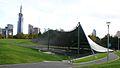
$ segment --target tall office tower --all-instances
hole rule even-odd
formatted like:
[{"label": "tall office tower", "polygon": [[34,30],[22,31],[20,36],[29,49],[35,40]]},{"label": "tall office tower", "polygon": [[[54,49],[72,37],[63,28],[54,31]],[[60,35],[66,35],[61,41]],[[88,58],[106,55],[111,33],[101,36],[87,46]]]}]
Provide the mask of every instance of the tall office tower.
[{"label": "tall office tower", "polygon": [[19,16],[18,19],[18,24],[17,33],[23,33],[23,19],[22,8],[22,4],[20,7],[20,12],[18,16]]},{"label": "tall office tower", "polygon": [[33,30],[33,26],[29,24],[28,27],[28,34],[33,34],[34,28]]}]

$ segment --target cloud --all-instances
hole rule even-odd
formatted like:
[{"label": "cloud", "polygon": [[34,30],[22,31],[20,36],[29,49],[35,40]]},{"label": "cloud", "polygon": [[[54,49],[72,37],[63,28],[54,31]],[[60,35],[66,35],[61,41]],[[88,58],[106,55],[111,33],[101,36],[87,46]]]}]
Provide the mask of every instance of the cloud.
[{"label": "cloud", "polygon": [[0,0],[0,18],[1,18],[0,22],[3,22],[0,27],[2,27],[7,26],[5,25],[11,23],[13,24],[15,29],[14,30],[14,34],[16,34],[17,30],[18,13],[19,13],[20,6],[22,3],[23,7],[24,27],[24,33],[27,33],[28,31],[28,24],[32,24],[34,26],[40,27],[43,32],[44,30],[44,28],[48,28],[57,29],[61,28],[67,31],[72,30],[77,24],[79,20],[83,26],[83,27],[87,33],[88,34],[90,34],[94,28],[95,29],[97,30],[97,35],[101,37],[103,37],[107,32],[106,22],[109,21],[111,22],[110,30],[111,34],[115,34],[116,31],[120,29],[119,27],[120,23],[119,25],[120,19],[119,21],[120,15],[120,10],[119,6],[120,6],[119,2],[120,2],[119,0],[22,0],[24,1],[18,0]]}]

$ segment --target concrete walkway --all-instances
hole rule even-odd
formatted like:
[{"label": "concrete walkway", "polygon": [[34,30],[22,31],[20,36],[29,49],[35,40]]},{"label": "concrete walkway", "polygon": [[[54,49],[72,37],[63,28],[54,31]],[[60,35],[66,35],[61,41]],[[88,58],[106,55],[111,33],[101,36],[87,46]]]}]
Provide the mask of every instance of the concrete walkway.
[{"label": "concrete walkway", "polygon": [[[84,66],[93,64],[97,64],[106,63],[107,61],[107,57],[97,60],[87,62],[83,62],[79,64],[74,64],[77,66]],[[109,62],[113,61],[119,58],[119,56],[118,56],[112,52],[110,53],[109,54]]]},{"label": "concrete walkway", "polygon": [[[78,64],[70,64],[66,62],[55,61],[45,62],[35,63],[21,64],[16,64],[4,65],[0,65],[0,68],[70,68],[78,66],[82,66],[94,64],[98,64],[107,62],[107,57],[105,57],[105,58],[93,61],[85,62]],[[118,58],[119,58],[116,54],[112,53],[110,53],[109,56],[109,61],[112,61]]]}]

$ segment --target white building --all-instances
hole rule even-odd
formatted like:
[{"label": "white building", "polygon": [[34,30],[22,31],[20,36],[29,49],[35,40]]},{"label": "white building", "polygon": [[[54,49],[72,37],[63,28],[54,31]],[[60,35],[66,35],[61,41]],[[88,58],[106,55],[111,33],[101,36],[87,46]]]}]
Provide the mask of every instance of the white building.
[{"label": "white building", "polygon": [[37,34],[40,32],[40,28],[35,27],[34,30],[35,31],[32,33]]},{"label": "white building", "polygon": [[30,23],[28,26],[28,34],[33,34],[33,32],[34,30],[32,25]]},{"label": "white building", "polygon": [[28,34],[38,34],[40,32],[40,28],[36,27],[33,27],[33,26],[29,24],[28,27]]},{"label": "white building", "polygon": [[13,37],[13,25],[11,24],[7,24],[8,34],[8,35],[12,35]]}]

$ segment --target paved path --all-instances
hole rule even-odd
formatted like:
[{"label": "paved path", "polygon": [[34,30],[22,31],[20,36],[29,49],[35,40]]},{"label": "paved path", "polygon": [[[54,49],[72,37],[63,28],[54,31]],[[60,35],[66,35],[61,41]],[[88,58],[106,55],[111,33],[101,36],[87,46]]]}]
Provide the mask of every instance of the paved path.
[{"label": "paved path", "polygon": [[[102,63],[107,62],[107,57],[104,58],[99,60],[87,62],[82,63],[78,64],[70,64],[66,62],[55,61],[51,62],[45,62],[35,63],[23,64],[19,64],[5,65],[0,65],[0,68],[70,68],[78,66],[81,66],[93,64],[98,64]],[[112,61],[118,58],[118,56],[113,53],[110,53],[109,56],[109,60]]]},{"label": "paved path", "polygon": [[[77,66],[82,66],[94,64],[99,64],[107,62],[107,57],[97,60],[93,61],[85,62],[78,64],[75,65]],[[109,62],[112,61],[113,61],[119,58],[119,56],[118,56],[112,52],[110,53],[109,54]]]},{"label": "paved path", "polygon": [[72,66],[72,65],[62,62],[40,62],[42,63],[38,63],[28,64],[20,64],[6,65],[0,66],[0,68],[68,68]]}]

